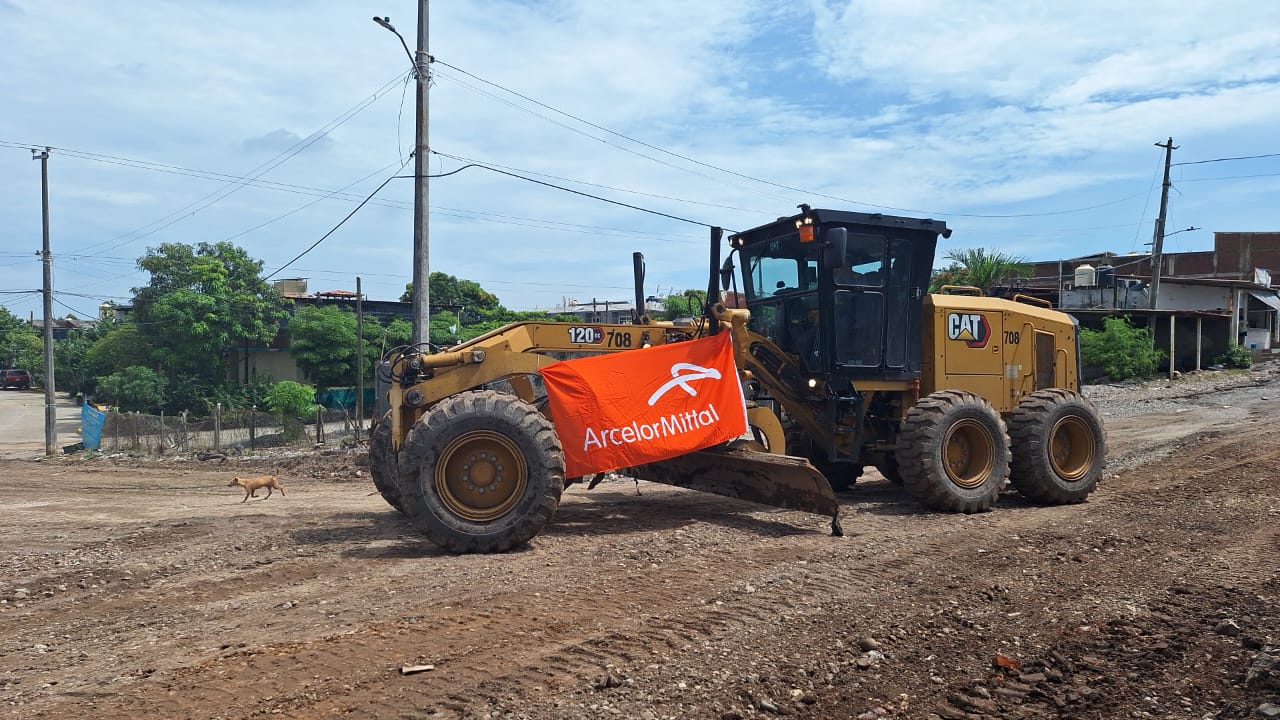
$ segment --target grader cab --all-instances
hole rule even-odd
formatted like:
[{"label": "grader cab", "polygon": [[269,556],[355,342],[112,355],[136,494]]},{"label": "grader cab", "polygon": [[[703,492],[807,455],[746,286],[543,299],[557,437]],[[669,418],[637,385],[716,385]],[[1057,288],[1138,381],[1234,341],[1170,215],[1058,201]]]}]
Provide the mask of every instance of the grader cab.
[{"label": "grader cab", "polygon": [[[832,517],[832,533],[840,534],[838,491],[849,490],[868,465],[934,509],[967,513],[990,510],[1007,481],[1030,499],[1048,503],[1082,502],[1095,487],[1105,460],[1105,438],[1097,413],[1079,393],[1078,344],[1074,319],[1030,298],[1004,300],[975,296],[974,288],[936,296],[927,293],[937,236],[951,233],[941,221],[802,208],[800,214],[730,236],[728,258],[721,264],[722,234],[712,230],[707,308],[697,324],[680,326],[638,315],[634,324],[515,323],[437,354],[402,348],[386,365],[388,411],[375,427],[370,440],[370,471],[381,495],[435,543],[456,553],[505,551],[534,537],[554,514],[564,487],[588,477],[566,477],[565,451],[539,373],[564,357],[638,353],[728,333],[749,431],[740,439],[618,470],[634,477]],[[636,256],[637,309],[643,307],[643,261]]]}]

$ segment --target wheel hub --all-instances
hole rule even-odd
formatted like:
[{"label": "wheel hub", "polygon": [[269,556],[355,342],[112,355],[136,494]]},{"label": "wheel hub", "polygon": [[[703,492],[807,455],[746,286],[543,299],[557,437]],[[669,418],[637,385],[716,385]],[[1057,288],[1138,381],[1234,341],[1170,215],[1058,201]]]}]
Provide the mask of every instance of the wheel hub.
[{"label": "wheel hub", "polygon": [[1051,430],[1049,445],[1049,460],[1056,474],[1066,480],[1076,480],[1085,475],[1092,466],[1094,445],[1092,433],[1086,423],[1078,417],[1068,416],[1059,420]]},{"label": "wheel hub", "polygon": [[470,521],[481,522],[492,520],[507,513],[517,504],[525,489],[528,473],[523,455],[510,439],[498,433],[485,430],[465,434],[452,441],[442,453],[436,468],[434,482],[439,496],[448,509],[458,516]]},{"label": "wheel hub", "polygon": [[948,478],[959,487],[970,489],[980,487],[990,475],[994,464],[995,446],[989,434],[980,422],[966,419],[955,423],[948,431],[943,442],[943,461]]}]

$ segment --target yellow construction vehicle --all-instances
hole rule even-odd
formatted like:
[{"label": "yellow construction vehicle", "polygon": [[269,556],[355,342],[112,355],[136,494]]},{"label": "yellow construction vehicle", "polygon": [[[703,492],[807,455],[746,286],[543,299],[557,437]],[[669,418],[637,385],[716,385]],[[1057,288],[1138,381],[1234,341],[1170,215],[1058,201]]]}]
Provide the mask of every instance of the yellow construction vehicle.
[{"label": "yellow construction vehicle", "polygon": [[[528,541],[551,519],[564,487],[582,478],[565,478],[562,449],[541,391],[539,369],[567,356],[631,351],[729,331],[746,396],[750,438],[624,471],[639,478],[832,517],[833,533],[840,533],[838,491],[848,490],[869,465],[935,510],[969,513],[990,510],[1007,481],[1027,498],[1044,503],[1080,503],[1095,489],[1105,462],[1105,434],[1094,407],[1079,393],[1079,351],[1076,321],[1035,298],[989,299],[972,287],[927,294],[937,237],[951,234],[939,221],[801,207],[799,214],[729,236],[729,255],[721,264],[723,233],[712,229],[708,306],[693,326],[654,321],[642,312],[634,324],[612,325],[536,322],[511,324],[440,353],[403,348],[385,363],[381,390],[390,406],[370,436],[370,472],[382,496],[434,542],[455,552],[498,552]],[[643,308],[643,259],[635,254],[636,308]]]}]

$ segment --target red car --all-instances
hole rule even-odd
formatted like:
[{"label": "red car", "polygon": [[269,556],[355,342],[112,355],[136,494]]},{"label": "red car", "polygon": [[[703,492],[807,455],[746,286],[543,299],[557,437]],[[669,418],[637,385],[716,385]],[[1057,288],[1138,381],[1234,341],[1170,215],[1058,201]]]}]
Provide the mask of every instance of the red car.
[{"label": "red car", "polygon": [[0,373],[0,386],[7,390],[13,386],[21,390],[28,390],[30,387],[30,376],[27,370],[21,369],[8,369]]}]

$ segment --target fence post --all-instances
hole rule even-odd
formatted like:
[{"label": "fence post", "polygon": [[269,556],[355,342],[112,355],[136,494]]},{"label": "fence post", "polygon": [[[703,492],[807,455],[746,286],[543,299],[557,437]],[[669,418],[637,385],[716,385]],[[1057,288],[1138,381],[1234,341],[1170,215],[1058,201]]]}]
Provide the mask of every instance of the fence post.
[{"label": "fence post", "polygon": [[165,435],[164,411],[161,409],[159,417],[159,428],[157,453],[162,456],[164,455]]},{"label": "fence post", "polygon": [[322,406],[318,405],[316,411],[316,444],[324,444],[323,414]]},{"label": "fence post", "polygon": [[251,451],[256,449],[256,405],[252,405],[249,417],[249,438]]},{"label": "fence post", "polygon": [[189,411],[184,409],[181,414],[181,426],[182,430],[181,435],[181,441],[182,449],[185,453],[190,451],[190,428],[188,422],[188,417]]},{"label": "fence post", "polygon": [[214,449],[216,450],[220,449],[221,443],[221,403],[219,402],[215,404],[214,421]]}]

